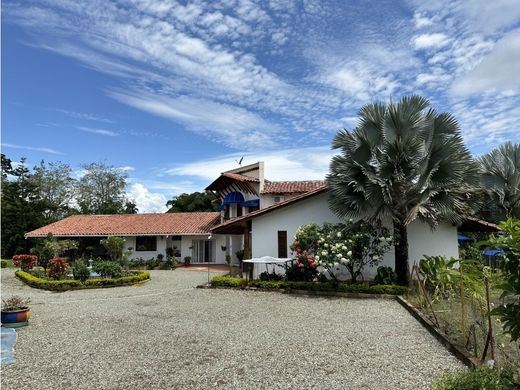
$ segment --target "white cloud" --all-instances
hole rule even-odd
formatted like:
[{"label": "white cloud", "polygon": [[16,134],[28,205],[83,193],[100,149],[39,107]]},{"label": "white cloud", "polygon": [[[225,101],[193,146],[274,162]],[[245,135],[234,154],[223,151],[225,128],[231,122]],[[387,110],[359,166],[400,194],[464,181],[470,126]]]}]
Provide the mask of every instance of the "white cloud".
[{"label": "white cloud", "polygon": [[198,99],[185,96],[173,98],[157,95],[112,90],[109,94],[115,99],[144,111],[159,115],[187,125],[197,132],[211,137],[216,141],[233,147],[250,149],[259,147],[266,148],[274,145],[272,140],[277,127],[255,114],[240,107],[217,103],[203,99]]},{"label": "white cloud", "polygon": [[474,68],[454,82],[452,89],[452,93],[459,95],[469,95],[484,92],[491,90],[503,91],[510,90],[518,90],[520,87],[520,30],[515,30],[507,35],[499,41],[490,53],[481,60]]},{"label": "white cloud", "polygon": [[174,176],[188,176],[197,177],[209,181],[213,180],[220,175],[221,172],[238,167],[236,161],[243,156],[244,158],[242,165],[252,164],[258,161],[265,161],[265,178],[269,180],[323,180],[328,171],[330,161],[335,152],[326,147],[314,147],[309,148],[278,150],[270,152],[239,154],[238,153],[221,156],[215,158],[177,165],[165,170],[165,173]]},{"label": "white cloud", "polygon": [[415,27],[419,29],[421,28],[430,26],[434,23],[432,19],[427,17],[422,14],[418,12],[417,11],[414,15],[414,17]]},{"label": "white cloud", "polygon": [[92,113],[85,113],[74,111],[62,109],[55,109],[55,111],[62,113],[72,118],[77,119],[81,119],[100,122],[109,123],[114,123],[116,122],[112,120]]},{"label": "white cloud", "polygon": [[36,147],[20,145],[7,143],[0,144],[4,147],[15,149],[19,149],[31,151],[35,151],[47,153],[52,154],[64,154],[51,148],[43,147]]},{"label": "white cloud", "polygon": [[119,134],[113,131],[104,129],[87,127],[83,126],[79,126],[78,128],[82,131],[105,136],[114,137],[119,136]]},{"label": "white cloud", "polygon": [[167,200],[164,194],[156,192],[152,192],[146,188],[143,184],[139,183],[135,183],[130,186],[127,192],[128,196],[136,205],[138,209],[139,213],[162,213],[167,211],[166,204]]},{"label": "white cloud", "polygon": [[416,36],[413,40],[414,47],[419,50],[422,49],[439,48],[444,46],[448,44],[450,40],[446,34],[442,33],[432,33],[430,34],[423,34]]}]

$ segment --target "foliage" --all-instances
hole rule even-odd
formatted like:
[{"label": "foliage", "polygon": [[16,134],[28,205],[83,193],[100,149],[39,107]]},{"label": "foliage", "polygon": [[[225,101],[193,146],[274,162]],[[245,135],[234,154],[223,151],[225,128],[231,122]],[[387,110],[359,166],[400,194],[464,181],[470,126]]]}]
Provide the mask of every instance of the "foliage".
[{"label": "foliage", "polygon": [[175,197],[167,202],[166,205],[169,208],[167,212],[171,213],[180,212],[207,212],[216,211],[216,205],[214,202],[216,199],[215,195],[209,191],[203,192],[195,192],[190,194],[184,193],[180,195]]},{"label": "foliage", "polygon": [[[384,254],[390,247],[392,240],[387,229],[380,227],[375,227],[362,221],[355,223],[350,222],[346,223],[334,224],[325,224],[321,227],[315,224],[304,225],[299,227],[296,233],[294,242],[291,248],[296,256],[295,264],[289,269],[288,280],[312,280],[318,275],[317,267],[321,266],[332,278],[336,279],[334,271],[340,267],[345,267],[350,273],[352,282],[356,282],[358,278],[362,276],[363,269],[367,266],[375,266],[381,261]],[[297,270],[304,276],[298,277]]]},{"label": "foliage", "polygon": [[25,271],[29,270],[34,267],[37,263],[38,258],[37,257],[37,256],[26,254],[20,254],[22,255],[17,255],[13,256],[12,260],[15,266],[19,267],[23,270]]},{"label": "foliage", "polygon": [[22,310],[28,308],[29,302],[30,304],[30,299],[28,298],[23,298],[19,296],[12,296],[10,297],[2,300],[2,306],[1,310],[4,311],[15,311]]},{"label": "foliage", "polygon": [[272,273],[265,271],[259,275],[259,279],[263,281],[279,281],[284,279],[284,275],[280,274]]},{"label": "foliage", "polygon": [[41,278],[43,278],[47,276],[47,273],[45,269],[41,267],[36,267],[29,271],[28,272],[32,275]]},{"label": "foliage", "polygon": [[[292,281],[277,281],[253,280],[248,282],[248,286],[251,287],[266,289],[280,289],[313,291],[336,292],[354,293],[375,294],[401,295],[406,293],[408,290],[406,287],[394,285],[379,285],[357,284],[342,283],[320,282]],[[211,284],[214,287],[243,287],[245,280],[237,277],[221,276],[217,276],[212,279]]]},{"label": "foliage", "polygon": [[245,282],[247,284],[246,280],[239,277],[227,276],[216,276],[212,278],[211,282],[211,286],[216,287],[234,287],[238,288],[243,286]]},{"label": "foliage", "polygon": [[114,287],[136,284],[150,279],[150,274],[146,271],[134,270],[136,271],[128,271],[129,275],[118,278],[90,278],[84,282],[72,279],[56,280],[51,280],[38,278],[24,271],[16,271],[15,275],[26,284],[32,287],[52,291],[63,291],[70,290],[91,288]]},{"label": "foliage", "polygon": [[106,249],[111,259],[119,263],[123,262],[125,253],[124,252],[124,246],[126,242],[126,239],[122,237],[113,236],[108,236],[106,239],[102,239],[100,242]]},{"label": "foliage", "polygon": [[375,277],[374,278],[374,282],[377,284],[395,284],[397,281],[397,276],[391,267],[390,267],[381,266],[377,268],[377,273]]},{"label": "foliage", "polygon": [[55,257],[63,256],[67,254],[70,254],[78,249],[79,245],[78,240],[59,240],[54,237],[50,232],[45,239],[39,241],[35,248],[33,248],[33,252],[39,255],[38,264],[46,269],[50,260]]},{"label": "foliage", "polygon": [[507,390],[516,388],[512,373],[508,371],[490,368],[485,366],[463,371],[454,372],[445,374],[432,385],[432,389],[437,390]]},{"label": "foliage", "polygon": [[502,230],[501,234],[492,237],[489,242],[491,246],[502,249],[505,253],[501,266],[503,272],[504,282],[501,287],[503,290],[501,297],[506,300],[505,304],[498,306],[493,310],[493,314],[499,316],[503,323],[504,330],[510,334],[513,341],[520,339],[520,221],[509,218],[507,221],[503,222],[499,225]]},{"label": "foliage", "polygon": [[86,281],[90,276],[90,270],[83,261],[79,260],[81,261],[76,261],[73,268],[73,275],[74,279],[79,280],[82,282]]},{"label": "foliage", "polygon": [[0,267],[2,268],[6,268],[8,266],[8,262],[5,260],[0,260]]},{"label": "foliage", "polygon": [[184,264],[185,266],[189,266],[191,263],[191,256],[185,256],[184,259]]},{"label": "foliage", "polygon": [[62,258],[57,257],[50,260],[49,263],[47,271],[49,278],[57,280],[60,279],[66,274],[68,266],[67,260],[64,258]]},{"label": "foliage", "polygon": [[171,256],[167,256],[167,258],[165,264],[171,269],[175,269],[177,266],[177,262],[175,258],[176,257]]},{"label": "foliage", "polygon": [[359,125],[352,131],[342,130],[334,137],[333,148],[340,150],[340,154],[333,158],[327,179],[330,207],[340,218],[359,218],[370,222],[392,220],[394,226],[395,268],[400,284],[407,284],[409,274],[408,265],[408,250],[407,225],[417,219],[427,222],[434,228],[441,221],[456,223],[461,222],[463,216],[471,213],[475,186],[478,180],[478,169],[462,139],[457,121],[449,113],[439,113],[432,109],[428,100],[418,96],[408,96],[395,103],[378,103],[365,105],[359,112]]},{"label": "foliage", "polygon": [[79,205],[82,214],[119,214],[123,213],[129,209],[127,204],[128,200],[125,193],[127,174],[120,169],[101,162],[88,164],[82,166],[84,173],[77,186],[77,195],[76,199]]},{"label": "foliage", "polygon": [[242,262],[244,258],[244,250],[239,250],[235,252],[235,255],[240,262]]},{"label": "foliage", "polygon": [[104,278],[119,278],[123,276],[123,271],[122,267],[118,263],[111,261],[102,261],[94,263],[92,270],[100,275]]},{"label": "foliage", "polygon": [[494,216],[494,220],[509,218],[520,218],[520,144],[514,144],[511,142],[507,142],[483,156],[479,160],[481,171],[481,184],[482,188],[492,203],[491,210],[499,210]]},{"label": "foliage", "polygon": [[226,255],[225,258],[226,263],[228,267],[229,272],[230,276],[233,272],[233,269],[231,260],[231,256],[230,255]]}]

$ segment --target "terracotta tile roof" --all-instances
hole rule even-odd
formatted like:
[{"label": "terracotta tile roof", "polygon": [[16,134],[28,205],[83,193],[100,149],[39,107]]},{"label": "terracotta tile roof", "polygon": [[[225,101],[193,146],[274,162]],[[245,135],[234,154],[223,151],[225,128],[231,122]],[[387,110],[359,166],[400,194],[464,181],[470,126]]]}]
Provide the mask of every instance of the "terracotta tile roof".
[{"label": "terracotta tile roof", "polygon": [[139,214],[109,215],[74,215],[27,233],[25,237],[45,237],[49,232],[56,236],[94,236],[117,235],[163,235],[204,234],[209,233],[211,227],[217,224],[220,220],[220,212],[192,212],[190,213]]},{"label": "terracotta tile roof", "polygon": [[[236,218],[232,219],[220,224],[213,226],[210,230],[215,233],[229,233],[225,231],[234,226],[241,226],[244,222],[252,219],[258,216],[263,215],[290,205],[313,196],[320,194],[326,191],[326,186],[322,185],[322,186],[302,194],[295,196],[292,198],[282,202],[273,205],[247,214],[241,217]],[[236,233],[230,233],[233,234],[238,234]]]},{"label": "terracotta tile roof", "polygon": [[260,179],[252,177],[240,174],[227,172],[225,172],[220,175],[236,180],[244,182],[253,182],[258,183]]},{"label": "terracotta tile roof", "polygon": [[297,181],[267,181],[266,179],[262,194],[273,194],[296,193],[303,193],[317,189],[325,186],[325,181],[319,180]]}]

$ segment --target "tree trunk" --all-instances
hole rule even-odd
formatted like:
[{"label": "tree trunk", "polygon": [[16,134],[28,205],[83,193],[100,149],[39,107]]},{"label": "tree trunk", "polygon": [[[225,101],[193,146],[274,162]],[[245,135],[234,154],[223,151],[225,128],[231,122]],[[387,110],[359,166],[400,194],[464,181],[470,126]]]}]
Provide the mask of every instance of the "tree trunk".
[{"label": "tree trunk", "polygon": [[395,271],[397,275],[397,281],[399,285],[408,286],[409,271],[408,248],[407,228],[403,221],[395,221],[394,224],[395,252]]}]

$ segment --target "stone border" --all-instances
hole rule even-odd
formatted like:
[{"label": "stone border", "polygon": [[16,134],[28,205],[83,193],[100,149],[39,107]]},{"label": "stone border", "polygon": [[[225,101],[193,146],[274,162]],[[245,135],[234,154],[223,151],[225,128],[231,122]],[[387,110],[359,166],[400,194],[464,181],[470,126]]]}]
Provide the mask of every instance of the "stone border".
[{"label": "stone border", "polygon": [[469,367],[477,367],[481,365],[480,361],[463,350],[451,342],[451,340],[446,335],[436,328],[433,322],[423,314],[417,310],[414,306],[401,296],[396,296],[395,299],[402,306],[425,328],[442,344],[444,345],[446,349],[459,359],[462,363]]}]

